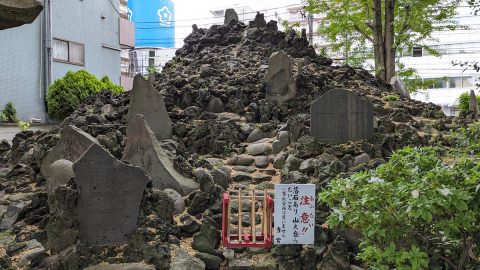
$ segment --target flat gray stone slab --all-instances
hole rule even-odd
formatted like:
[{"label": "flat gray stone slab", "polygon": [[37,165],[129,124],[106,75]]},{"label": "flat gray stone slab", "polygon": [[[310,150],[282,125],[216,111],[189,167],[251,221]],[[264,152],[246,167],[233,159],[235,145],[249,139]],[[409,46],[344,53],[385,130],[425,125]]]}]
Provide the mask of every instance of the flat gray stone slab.
[{"label": "flat gray stone slab", "polygon": [[340,89],[334,89],[324,94],[311,105],[311,118],[310,131],[311,135],[321,142],[328,143],[340,143],[348,141],[367,139],[373,136],[373,107],[370,102],[360,97],[353,92]]},{"label": "flat gray stone slab", "polygon": [[166,109],[163,97],[151,84],[151,83],[144,79],[142,75],[139,74],[134,77],[133,89],[131,91],[131,99],[127,116],[127,123],[138,114],[144,115],[148,124],[158,140],[171,138],[172,134],[172,122],[169,117]]},{"label": "flat gray stone slab", "polygon": [[48,174],[48,169],[52,163],[58,160],[63,159],[68,160],[74,162],[93,144],[98,144],[98,141],[92,136],[76,127],[70,125],[63,128],[60,139],[54,147],[50,151],[44,159],[41,166],[41,171],[42,175],[46,177]]},{"label": "flat gray stone slab", "polygon": [[132,164],[144,169],[147,174],[151,177],[154,187],[162,190],[167,189],[172,189],[183,195],[189,194],[190,192],[199,188],[199,184],[192,179],[185,177],[175,170],[172,162],[166,153],[161,147],[143,115],[137,114],[129,121],[127,128],[127,140],[122,159]]},{"label": "flat gray stone slab", "polygon": [[91,246],[112,245],[126,243],[128,235],[136,231],[139,208],[143,192],[150,179],[141,168],[132,165],[128,165],[119,161],[99,145],[93,144],[73,165],[73,170],[75,175],[75,179],[79,192],[79,202],[78,202],[80,238],[81,243]]},{"label": "flat gray stone slab", "polygon": [[269,61],[269,65],[267,73],[267,82],[266,99],[274,100],[280,103],[287,101],[295,97],[297,92],[297,88],[296,81],[293,76],[292,71],[292,61],[291,57],[287,55],[284,51],[279,51],[273,53],[270,57]]}]

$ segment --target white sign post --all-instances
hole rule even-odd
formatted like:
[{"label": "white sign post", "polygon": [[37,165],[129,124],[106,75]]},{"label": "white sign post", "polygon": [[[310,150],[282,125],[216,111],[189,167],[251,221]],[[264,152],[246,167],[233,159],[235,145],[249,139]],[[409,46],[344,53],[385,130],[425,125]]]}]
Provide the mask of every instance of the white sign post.
[{"label": "white sign post", "polygon": [[275,188],[274,221],[274,244],[314,244],[315,212],[315,184],[277,184]]}]

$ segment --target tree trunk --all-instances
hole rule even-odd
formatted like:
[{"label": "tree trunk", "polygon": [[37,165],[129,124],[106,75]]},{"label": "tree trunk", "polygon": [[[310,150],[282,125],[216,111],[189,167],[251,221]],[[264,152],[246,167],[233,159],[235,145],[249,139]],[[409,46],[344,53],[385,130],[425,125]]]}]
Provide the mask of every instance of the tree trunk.
[{"label": "tree trunk", "polygon": [[395,63],[396,49],[394,46],[394,22],[395,0],[385,0],[385,34],[384,38],[385,54],[385,82],[389,84],[391,79],[395,74]]},{"label": "tree trunk", "polygon": [[373,12],[374,21],[373,26],[373,40],[374,50],[375,62],[376,76],[385,81],[386,80],[385,65],[385,46],[383,34],[382,11],[382,0],[373,0],[372,6]]}]

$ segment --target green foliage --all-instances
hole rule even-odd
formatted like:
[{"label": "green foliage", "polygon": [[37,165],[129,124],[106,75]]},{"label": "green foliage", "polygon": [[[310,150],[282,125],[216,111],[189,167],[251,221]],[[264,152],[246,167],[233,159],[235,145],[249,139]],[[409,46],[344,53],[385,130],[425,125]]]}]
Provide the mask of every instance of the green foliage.
[{"label": "green foliage", "polygon": [[12,102],[8,102],[5,106],[2,112],[1,111],[0,120],[1,122],[14,123],[17,121],[17,113],[15,108]]},{"label": "green foliage", "polygon": [[49,87],[47,97],[47,103],[48,115],[52,118],[60,120],[70,115],[85,98],[101,91],[102,90],[108,90],[114,93],[119,93],[123,92],[123,88],[111,82],[107,76],[106,76],[99,80],[93,75],[84,70],[81,70],[76,72],[69,71],[63,78],[57,80]]},{"label": "green foliage", "polygon": [[399,96],[395,95],[388,95],[387,97],[386,95],[386,100],[389,101],[397,101],[399,100]]},{"label": "green foliage", "polygon": [[287,20],[281,20],[280,23],[284,29],[284,32],[294,31],[298,34],[302,34],[301,33],[299,29],[301,26],[302,25],[298,22],[294,23],[289,23],[289,21]]},{"label": "green foliage", "polygon": [[[324,14],[325,18],[318,29],[319,34],[324,35],[330,44],[331,53],[342,53],[345,57],[345,64],[363,64],[367,59],[372,58],[373,27],[374,15],[372,9],[373,1],[369,0],[352,1],[348,0],[332,0],[328,1],[318,0],[308,0],[307,12]],[[395,4],[394,16],[395,20],[394,31],[394,42],[393,49],[397,52],[421,46],[434,55],[439,54],[426,45],[428,41],[433,41],[432,35],[433,31],[452,30],[458,26],[451,19],[456,13],[456,8],[460,2],[456,0],[428,0],[424,1],[410,0],[397,0]],[[385,5],[382,5],[382,14],[385,14]],[[379,69],[383,67],[375,67]]]},{"label": "green foliage", "polygon": [[[458,99],[458,108],[463,112],[468,112],[469,110],[470,94],[469,92],[465,92],[461,94]],[[480,106],[480,96],[477,96],[477,102]]]},{"label": "green foliage", "polygon": [[157,67],[153,66],[148,66],[146,70],[147,70],[148,74],[153,74],[158,73],[159,69]]},{"label": "green foliage", "polygon": [[20,131],[24,132],[22,131],[27,131],[29,129],[30,125],[30,123],[28,122],[23,121],[19,120],[17,123],[18,126],[20,130]]},{"label": "green foliage", "polygon": [[[440,158],[451,152],[434,147],[413,148],[407,147],[395,152],[388,162],[369,172],[359,172],[345,179],[334,179],[325,190],[319,194],[320,199],[331,207],[332,211],[327,221],[330,226],[348,227],[359,230],[363,236],[360,246],[361,251],[357,256],[370,269],[427,269],[430,261],[444,266],[439,269],[463,269],[475,264],[475,258],[480,258],[480,247],[474,243],[480,243],[480,161],[465,149],[458,148],[454,155],[444,160]],[[467,129],[462,130],[455,136],[454,147],[461,147],[460,143],[473,142],[478,146],[480,135],[480,124]]]}]

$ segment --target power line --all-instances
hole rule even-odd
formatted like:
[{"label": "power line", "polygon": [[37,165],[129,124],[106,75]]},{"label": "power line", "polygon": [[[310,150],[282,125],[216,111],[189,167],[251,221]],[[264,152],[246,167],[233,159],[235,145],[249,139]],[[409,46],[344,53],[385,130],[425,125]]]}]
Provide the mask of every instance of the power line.
[{"label": "power line", "polygon": [[[193,26],[191,25],[185,25],[166,27],[168,26],[158,26],[144,27],[140,27],[136,25],[135,24],[135,28],[138,29],[163,29],[182,28],[190,28]],[[290,14],[287,12],[283,13],[282,13],[264,16],[266,18],[272,17],[276,17],[281,15]],[[196,25],[200,27],[203,26],[208,26],[213,25],[216,23],[214,22],[210,23],[200,24]],[[245,22],[250,21],[247,19],[245,20],[240,20],[241,22]],[[215,18],[210,18],[213,19]],[[160,22],[155,22],[158,23]]]},{"label": "power line", "polygon": [[[262,9],[258,11],[246,12],[238,15],[252,14],[255,14],[260,12],[273,10],[291,7],[294,6],[300,6],[297,4],[291,4],[289,5],[277,7],[274,7],[266,9]],[[208,17],[204,18],[195,18],[185,19],[166,21],[162,21],[165,22],[171,22],[188,21],[194,21],[203,20],[212,19],[212,17]],[[135,22],[136,24],[147,23],[158,23],[158,21],[138,21],[140,22]]]}]

